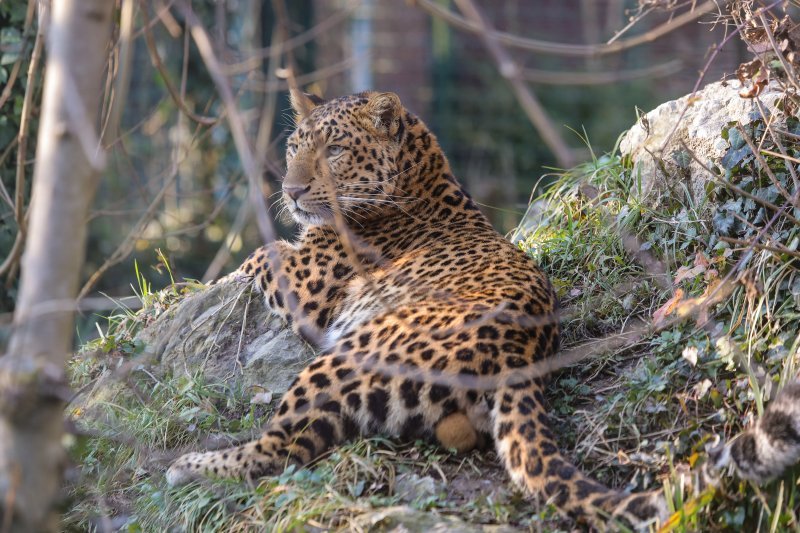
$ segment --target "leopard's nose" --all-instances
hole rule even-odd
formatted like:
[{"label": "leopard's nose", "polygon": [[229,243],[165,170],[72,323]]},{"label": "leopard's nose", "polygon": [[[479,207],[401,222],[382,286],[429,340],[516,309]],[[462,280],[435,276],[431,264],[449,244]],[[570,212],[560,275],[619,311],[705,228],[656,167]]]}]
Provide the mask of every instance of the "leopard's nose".
[{"label": "leopard's nose", "polygon": [[310,191],[311,185],[304,187],[296,187],[288,186],[290,187],[283,186],[283,192],[292,199],[296,201],[303,195],[309,191]]}]

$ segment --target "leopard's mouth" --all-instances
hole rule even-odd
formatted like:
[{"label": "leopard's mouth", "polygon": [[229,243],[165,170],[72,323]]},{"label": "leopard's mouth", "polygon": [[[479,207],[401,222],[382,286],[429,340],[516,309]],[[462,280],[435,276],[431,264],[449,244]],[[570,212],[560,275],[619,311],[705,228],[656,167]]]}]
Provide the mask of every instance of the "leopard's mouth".
[{"label": "leopard's mouth", "polygon": [[289,206],[291,215],[298,224],[305,226],[317,226],[327,224],[327,218],[319,213],[302,208],[295,202]]}]

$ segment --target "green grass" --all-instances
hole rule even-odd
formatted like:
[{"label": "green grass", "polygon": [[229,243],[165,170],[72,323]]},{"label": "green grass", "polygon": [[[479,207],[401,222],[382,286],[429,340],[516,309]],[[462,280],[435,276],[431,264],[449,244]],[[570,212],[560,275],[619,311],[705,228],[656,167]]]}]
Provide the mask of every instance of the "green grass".
[{"label": "green grass", "polygon": [[[628,483],[640,489],[667,484],[682,518],[673,525],[675,531],[724,530],[799,531],[800,493],[797,470],[761,489],[726,477],[718,490],[706,490],[699,494],[680,489],[679,473],[699,468],[705,459],[705,447],[716,433],[726,440],[743,430],[763,409],[763,400],[800,371],[800,262],[790,254],[764,250],[744,251],[723,241],[726,236],[749,242],[768,219],[762,211],[742,201],[723,184],[708,186],[706,198],[693,198],[687,187],[675,187],[652,208],[639,201],[640,186],[627,163],[615,155],[601,157],[559,176],[544,197],[542,223],[519,244],[548,271],[562,299],[566,343],[579,343],[590,337],[618,330],[635,317],[647,320],[679,289],[684,291],[684,301],[701,297],[720,283],[730,291],[721,303],[699,307],[682,320],[675,313],[638,343],[615,353],[604,353],[562,372],[556,384],[553,404],[567,449],[574,449],[579,463],[599,478],[619,486]],[[721,175],[721,179],[760,195],[768,187],[767,178],[755,168],[752,156]],[[782,217],[766,233],[772,246],[796,250],[798,228]],[[686,278],[672,286],[659,281],[636,253],[645,250],[673,280],[683,273]],[[782,160],[770,160],[785,187],[794,194]],[[771,195],[770,200],[782,207],[789,200]],[[722,228],[729,218],[739,225],[734,228]],[[623,244],[635,236],[635,249]],[[710,199],[723,206],[714,210]]]},{"label": "green grass", "polygon": [[[642,185],[628,163],[612,153],[560,174],[542,199],[541,221],[519,244],[547,270],[562,300],[565,347],[618,331],[636,320],[648,322],[681,289],[683,301],[636,343],[610,353],[600,353],[556,375],[549,396],[563,448],[590,475],[615,486],[637,490],[666,486],[676,512],[668,531],[799,531],[800,510],[799,469],[762,488],[725,476],[717,489],[692,490],[681,479],[701,469],[715,434],[726,440],[741,432],[762,410],[767,397],[800,371],[800,277],[795,255],[759,249],[748,251],[724,239],[751,240],[770,218],[757,206],[743,201],[724,183],[731,183],[782,207],[787,200],[775,195],[752,159],[728,157],[717,182],[709,180],[705,198],[695,198],[676,176],[675,185],[654,203],[640,201]],[[123,311],[109,318],[107,328],[70,363],[74,388],[87,389],[106,378],[114,392],[87,411],[68,412],[78,430],[69,443],[74,463],[64,529],[101,530],[105,519],[129,531],[187,530],[216,531],[353,529],[374,511],[398,505],[455,517],[474,524],[510,524],[522,530],[556,531],[571,527],[548,508],[538,513],[532,503],[512,488],[490,451],[458,456],[421,442],[400,445],[377,438],[360,440],[339,448],[312,467],[265,480],[256,487],[227,482],[201,483],[175,489],[165,487],[163,468],[186,447],[199,448],[207,437],[243,438],[257,430],[269,416],[269,406],[250,405],[252,391],[206,382],[201,376],[158,375],[147,365],[135,366],[122,380],[106,377],[127,362],[136,361],[143,348],[135,336],[144,324],[165,311],[181,295],[172,289],[155,293],[137,270],[137,290],[145,307],[140,312]],[[797,249],[798,228],[782,217],[766,231],[771,245]],[[719,283],[728,290],[726,298],[681,317],[687,303],[705,296]],[[412,479],[430,488],[419,498],[404,498],[398,481]],[[769,161],[793,193],[782,160]],[[791,156],[800,152],[787,143]]]}]

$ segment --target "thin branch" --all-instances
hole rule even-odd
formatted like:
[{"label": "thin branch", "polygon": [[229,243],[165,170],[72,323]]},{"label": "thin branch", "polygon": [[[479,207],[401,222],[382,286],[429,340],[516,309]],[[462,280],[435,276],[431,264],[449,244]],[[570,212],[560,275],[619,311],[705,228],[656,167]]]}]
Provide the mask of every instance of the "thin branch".
[{"label": "thin branch", "polygon": [[359,6],[359,2],[350,2],[347,6],[304,32],[286,39],[279,43],[274,43],[268,47],[251,51],[251,56],[237,63],[232,63],[224,66],[224,74],[233,75],[249,72],[256,68],[260,67],[261,60],[265,58],[276,59],[280,57],[284,51],[295,49],[309,42],[348,19],[351,13]]},{"label": "thin branch", "polygon": [[800,164],[800,159],[790,156],[784,153],[778,153],[771,150],[766,149],[762,149],[761,152],[765,153],[765,154],[783,158],[789,161]]},{"label": "thin branch", "polygon": [[575,165],[575,159],[571,150],[561,137],[553,126],[549,117],[541,104],[530,89],[526,86],[521,77],[521,70],[508,53],[500,44],[496,34],[486,19],[472,0],[454,0],[457,6],[478,30],[484,45],[493,58],[501,75],[509,82],[520,104],[548,147],[553,152],[561,168],[569,168]]},{"label": "thin branch", "polygon": [[[608,44],[578,45],[565,44],[526,38],[504,32],[492,30],[489,37],[506,46],[545,54],[576,57],[596,57],[620,52],[647,43],[654,41],[718,8],[722,8],[731,0],[722,0],[718,2],[709,1],[694,9],[686,12],[659,26],[641,35],[625,40],[619,40]],[[442,19],[456,28],[477,34],[482,34],[484,30],[475,20],[468,20],[439,5],[432,0],[412,0],[415,4],[428,13]]]},{"label": "thin branch", "polygon": [[752,152],[759,166],[765,172],[772,183],[784,198],[791,203],[793,201],[792,197],[780,183],[775,175],[760,153],[759,148],[756,147],[744,129],[741,123],[737,122],[736,127]]},{"label": "thin branch", "polygon": [[800,259],[800,252],[789,250],[788,248],[781,246],[774,246],[733,238],[722,236],[720,236],[720,240],[728,243],[746,247],[752,246],[754,248],[772,252],[779,254],[786,254]]},{"label": "thin branch", "polygon": [[0,276],[9,273],[8,282],[14,277],[15,271],[23,250],[27,229],[27,215],[24,203],[24,194],[26,186],[26,166],[28,134],[33,105],[33,97],[36,87],[36,74],[41,59],[44,42],[44,30],[40,27],[37,34],[28,69],[28,81],[23,99],[23,105],[21,113],[19,133],[17,137],[18,141],[14,206],[14,213],[17,224],[17,232],[13,246],[8,256],[0,266]]},{"label": "thin branch", "polygon": [[[135,19],[134,12],[134,0],[121,0],[119,30],[117,71],[114,81],[113,97],[111,101],[111,105],[101,137],[106,142],[102,143],[107,146],[118,140],[120,123],[122,118],[122,113],[126,103],[131,71],[131,63],[133,55],[133,43],[132,36]],[[108,142],[109,138],[113,142]]]},{"label": "thin branch", "polygon": [[[24,58],[30,35],[30,30],[34,15],[37,0],[29,0],[27,8],[22,36],[22,40],[20,44],[19,54],[13,65],[8,77],[6,84],[0,97],[0,108],[1,110],[10,97]],[[37,38],[41,31],[37,30]]]},{"label": "thin branch", "polygon": [[171,169],[170,175],[145,211],[123,240],[106,260],[90,277],[81,289],[77,297],[78,300],[84,298],[108,269],[125,259],[132,251],[138,237],[152,218],[153,218],[161,204],[161,201],[178,176],[178,166],[174,165]]},{"label": "thin branch", "polygon": [[227,113],[227,118],[232,136],[244,170],[249,180],[249,194],[250,200],[253,204],[258,227],[264,242],[272,242],[276,239],[274,227],[264,208],[261,190],[262,167],[254,157],[246,135],[244,124],[229,83],[222,72],[222,68],[217,58],[207,32],[186,0],[177,0],[176,4],[189,26],[195,44],[219,92]]},{"label": "thin branch", "polygon": [[[342,72],[348,71],[355,63],[364,58],[352,57],[330,65],[325,66],[315,71],[304,74],[294,77],[298,85],[305,85],[334,76]],[[265,92],[287,91],[290,87],[289,81],[269,78],[264,82],[260,82],[256,80],[247,80],[242,84],[242,88],[254,91]]]},{"label": "thin branch", "polygon": [[683,68],[683,62],[679,60],[674,60],[662,64],[644,68],[618,71],[592,72],[559,72],[530,69],[522,69],[521,78],[529,82],[551,85],[581,85],[588,86],[609,84],[645,78],[651,79],[669,76],[678,72]]},{"label": "thin branch", "polygon": [[[787,163],[789,161],[800,162],[800,161],[787,155],[785,148],[781,142],[772,125],[771,120],[765,120],[765,124],[774,144],[779,148],[780,154],[765,149],[761,149],[761,152],[777,157],[782,158],[787,161],[786,167],[787,167],[792,178],[795,189],[796,190],[800,189],[800,180],[793,165]],[[763,118],[766,117],[766,113],[760,100],[756,97],[755,101]]]},{"label": "thin branch", "polygon": [[[187,106],[185,101],[175,88],[158,52],[155,41],[150,28],[145,26],[144,33],[145,40],[151,60],[154,66],[158,71],[164,83],[166,88],[172,99],[178,107],[187,117],[196,122],[207,126],[215,124],[220,118],[201,116],[196,114]],[[140,0],[140,3],[148,19],[151,17],[148,7],[148,0]]]},{"label": "thin branch", "polygon": [[227,262],[231,255],[231,248],[236,237],[240,235],[249,217],[253,205],[249,202],[243,202],[240,206],[239,210],[229,231],[220,247],[200,280],[206,282],[216,279]]},{"label": "thin branch", "polygon": [[[736,31],[732,31],[714,48],[700,73],[690,94],[686,99],[686,104],[677,118],[672,129],[663,142],[659,151],[663,152],[675,133],[688,110],[694,103],[695,96],[710,67],[723,47],[736,35],[739,28],[737,26]],[[781,0],[777,0],[773,5],[777,5]]]},{"label": "thin branch", "polygon": [[15,211],[17,222],[21,232],[25,233],[24,218],[24,200],[25,184],[28,134],[33,106],[33,96],[36,89],[36,73],[40,62],[44,39],[43,32],[38,32],[31,57],[28,70],[28,81],[23,100],[18,141],[15,193]]},{"label": "thin branch", "polygon": [[768,39],[773,50],[785,71],[790,82],[794,86],[795,90],[800,91],[800,84],[798,84],[796,74],[794,68],[786,59],[777,44],[770,25],[766,19],[765,14],[765,10],[761,10],[758,15],[764,30],[764,33]]},{"label": "thin branch", "polygon": [[[178,38],[183,32],[181,26],[178,22],[172,15],[169,9],[172,4],[172,0],[168,5],[164,5],[162,0],[155,0],[156,8],[156,14],[157,16],[172,38]],[[152,24],[148,24],[142,31],[149,31],[153,26]]]},{"label": "thin branch", "polygon": [[[0,167],[2,167],[13,149],[18,145],[19,135],[16,135],[8,144],[0,157]],[[12,211],[14,210],[14,202],[1,179],[0,181],[0,196],[7,204]]]}]

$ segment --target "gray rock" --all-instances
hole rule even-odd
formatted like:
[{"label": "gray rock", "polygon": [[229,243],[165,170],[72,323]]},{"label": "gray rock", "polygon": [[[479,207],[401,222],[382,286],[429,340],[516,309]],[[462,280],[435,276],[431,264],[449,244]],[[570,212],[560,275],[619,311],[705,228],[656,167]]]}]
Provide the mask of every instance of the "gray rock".
[{"label": "gray rock", "polygon": [[[731,122],[749,123],[760,116],[759,109],[755,99],[744,99],[739,96],[740,82],[734,81],[712,83],[697,92],[663,104],[651,111],[625,134],[620,144],[621,155],[631,157],[634,174],[639,176],[641,181],[641,199],[649,205],[655,205],[664,192],[669,190],[677,176],[686,179],[695,198],[705,198],[705,185],[709,178],[708,172],[684,149],[683,144],[707,167],[714,168],[730,146],[721,136],[721,131]],[[776,112],[776,104],[782,95],[780,88],[774,84],[765,88],[758,99],[768,115]]]},{"label": "gray rock", "polygon": [[443,489],[440,484],[430,476],[420,476],[415,473],[403,473],[398,476],[395,481],[394,493],[403,503],[412,503],[416,501],[421,501],[434,496]]},{"label": "gray rock", "polygon": [[145,327],[138,337],[146,343],[155,364],[165,370],[192,373],[202,370],[208,380],[230,383],[239,382],[246,387],[254,386],[268,390],[279,396],[286,390],[296,375],[314,356],[311,347],[291,331],[282,320],[267,309],[261,296],[253,291],[249,283],[227,281],[188,295]]}]

